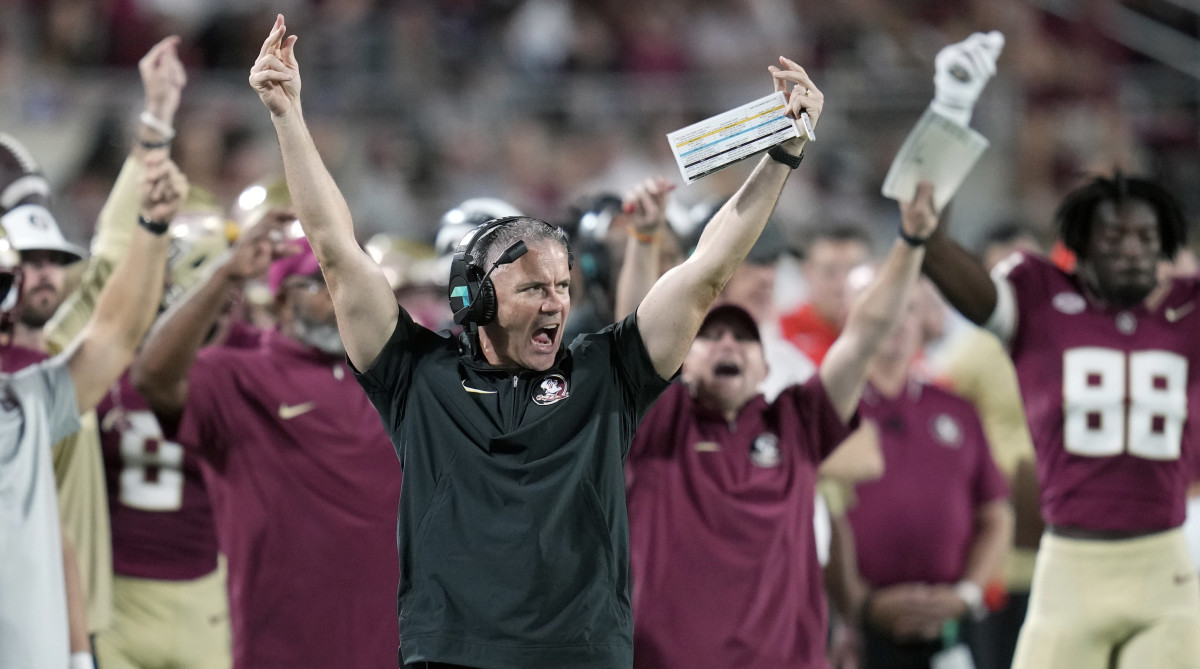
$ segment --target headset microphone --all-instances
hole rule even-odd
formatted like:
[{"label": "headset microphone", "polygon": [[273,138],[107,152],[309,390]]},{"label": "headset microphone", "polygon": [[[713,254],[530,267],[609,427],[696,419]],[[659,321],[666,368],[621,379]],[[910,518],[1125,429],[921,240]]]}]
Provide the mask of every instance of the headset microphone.
[{"label": "headset microphone", "polygon": [[524,241],[518,240],[503,252],[485,276],[485,279],[500,265],[512,263],[527,253],[527,247]]},{"label": "headset microphone", "polygon": [[[527,247],[524,241],[519,240],[507,248],[497,259],[479,282],[480,287],[485,285],[491,275],[499,266],[512,263],[527,253]],[[472,301],[455,313],[453,317],[456,324],[462,324],[468,319],[474,301]],[[473,298],[478,299],[478,296],[472,296]]]}]

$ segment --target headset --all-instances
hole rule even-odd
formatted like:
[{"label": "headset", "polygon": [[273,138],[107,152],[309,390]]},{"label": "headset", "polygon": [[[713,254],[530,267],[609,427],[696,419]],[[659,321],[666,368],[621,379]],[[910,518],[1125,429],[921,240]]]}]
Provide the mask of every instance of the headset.
[{"label": "headset", "polygon": [[[490,279],[491,273],[500,266],[511,263],[523,256],[528,250],[524,241],[518,241],[508,247],[486,271],[482,263],[484,259],[475,255],[483,240],[501,228],[522,219],[531,218],[526,216],[508,216],[490,220],[476,227],[463,238],[455,252],[451,264],[448,288],[448,296],[455,323],[473,330],[494,320],[497,309],[497,304],[494,286]],[[568,248],[568,267],[573,266],[573,256]],[[540,221],[552,230],[559,230],[545,221]]]}]

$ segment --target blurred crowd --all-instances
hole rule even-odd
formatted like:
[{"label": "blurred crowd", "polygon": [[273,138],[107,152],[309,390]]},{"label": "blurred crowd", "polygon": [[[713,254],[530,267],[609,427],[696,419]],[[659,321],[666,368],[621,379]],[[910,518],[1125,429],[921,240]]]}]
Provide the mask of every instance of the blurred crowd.
[{"label": "blurred crowd", "polygon": [[[176,430],[204,443],[254,439],[234,409],[221,405],[222,381],[271,386],[271,371],[252,367],[289,355],[351,406],[336,416],[373,429],[362,437],[361,474],[397,483],[384,467],[397,468],[362,396],[340,392],[350,373],[337,346],[326,284],[307,245],[289,260],[254,255],[253,244],[302,238],[283,176],[274,130],[246,86],[247,71],[276,12],[287,12],[305,67],[307,121],[317,146],[353,212],[355,232],[414,321],[433,330],[453,326],[445,295],[451,255],[464,234],[486,220],[525,213],[566,228],[574,255],[570,314],[563,342],[618,320],[638,305],[623,302],[617,284],[629,252],[657,253],[659,273],[677,265],[692,251],[706,222],[747,177],[750,160],[683,187],[664,134],[764,95],[766,67],[782,52],[798,58],[834,103],[760,240],[723,294],[747,310],[753,336],[792,378],[766,379],[782,388],[810,376],[846,323],[856,271],[893,241],[902,214],[878,191],[894,155],[931,97],[933,61],[939,49],[979,29],[999,29],[1009,38],[993,81],[975,108],[973,124],[992,144],[943,220],[989,266],[1013,250],[1050,250],[1053,212],[1063,195],[1097,173],[1148,173],[1180,197],[1188,214],[1200,210],[1200,192],[1186,187],[1200,170],[1196,83],[1116,41],[1111,2],[1082,0],[1050,10],[1038,2],[834,0],[820,4],[765,0],[574,1],[196,0],[27,0],[0,4],[0,129],[28,147],[50,184],[40,200],[64,234],[47,247],[6,231],[25,271],[25,300],[36,304],[39,271],[89,273],[55,280],[46,316],[35,326],[18,313],[13,344],[47,350],[40,333],[65,296],[102,285],[93,267],[124,257],[129,240],[112,241],[112,226],[132,228],[138,186],[145,214],[151,187],[136,181],[148,154],[169,147],[171,166],[150,168],[190,181],[170,198],[167,305],[188,294],[209,311],[171,310],[139,355],[134,374],[112,388],[97,433],[132,431],[126,411],[178,418],[185,406],[201,406],[212,421],[158,426],[132,462],[121,445],[116,464],[156,486],[162,436]],[[267,509],[291,491],[270,492],[239,473],[271,469],[203,451],[213,507],[200,495],[207,535],[195,568],[223,596],[226,562],[217,563],[218,539],[228,560],[235,653],[247,667],[251,651],[237,648],[238,631],[254,626],[251,590],[272,591],[257,547],[237,543],[243,495]],[[955,339],[966,331],[926,287],[912,309],[909,348],[894,354],[898,384],[943,374]],[[172,61],[187,71],[186,88],[161,71],[159,85],[183,96],[167,121],[144,112],[153,96],[144,58],[170,34]],[[106,537],[81,537],[64,511],[65,555],[79,549],[83,569],[133,578],[181,580],[126,572],[90,555],[81,544],[120,545]],[[362,517],[390,532],[398,490],[378,485],[378,500],[357,500]],[[1008,485],[1018,487],[1017,464],[996,458],[988,501],[1007,506]],[[112,608],[87,577],[67,590],[75,608]],[[834,490],[830,537],[817,543],[840,560],[836,537],[847,510]],[[338,515],[347,496],[313,496],[311,518]],[[1009,594],[1028,589],[1032,542],[1019,540],[1026,570],[1008,577]],[[311,402],[278,399],[278,425],[312,412]],[[860,615],[871,604],[849,594],[833,608],[845,619]],[[663,213],[658,222],[632,212],[649,190]],[[1017,532],[1038,536],[1037,513],[1018,508]],[[387,535],[376,567],[394,575],[394,547]],[[251,387],[246,397],[270,397],[257,421],[272,422],[277,397]],[[109,474],[114,519],[128,483]],[[88,610],[84,630],[102,630],[109,621]],[[195,362],[204,384],[180,382]],[[880,476],[855,469],[841,478],[855,482]],[[1011,549],[1009,534],[997,533],[997,556]],[[124,405],[136,387],[148,408]],[[325,477],[338,468],[304,462]],[[313,441],[312,432],[296,429],[298,442]],[[353,546],[352,527],[337,547]],[[982,611],[982,590],[968,599]]]},{"label": "blurred crowd", "polygon": [[[821,164],[781,201],[780,216],[788,240],[797,247],[805,229],[833,223],[883,221],[872,229],[891,231],[897,215],[877,191],[891,158],[931,93],[930,64],[938,48],[980,28],[1001,30],[1009,39],[996,79],[980,102],[975,124],[994,143],[955,214],[955,230],[972,243],[1000,219],[1024,221],[1047,234],[1054,202],[1083,176],[1120,166],[1131,172],[1159,172],[1168,187],[1186,184],[1198,168],[1194,82],[1119,45],[1112,37],[1112,1],[1078,1],[1056,15],[1031,2],[837,0],[819,4],[783,0],[606,2],[461,0],[431,3],[371,1],[205,2],[51,0],[4,3],[0,43],[0,123],[23,138],[39,138],[46,171],[58,187],[60,216],[69,238],[85,240],[124,152],[138,92],[124,74],[161,36],[176,34],[193,83],[181,110],[176,156],[184,171],[224,202],[279,165],[271,132],[244,92],[246,66],[257,49],[259,30],[283,10],[306,39],[297,47],[309,64],[309,119],[323,154],[345,189],[364,237],[380,231],[431,244],[440,213],[468,196],[497,196],[534,215],[557,221],[578,197],[621,188],[647,174],[676,173],[664,133],[761,95],[754,75],[779,52],[796,54],[840,103],[822,127]],[[684,206],[711,204],[728,195],[745,173],[733,170],[676,193]]]}]

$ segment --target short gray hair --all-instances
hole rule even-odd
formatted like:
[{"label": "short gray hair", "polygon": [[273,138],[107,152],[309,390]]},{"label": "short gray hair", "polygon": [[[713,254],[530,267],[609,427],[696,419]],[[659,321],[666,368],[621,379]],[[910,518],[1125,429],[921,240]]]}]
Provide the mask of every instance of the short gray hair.
[{"label": "short gray hair", "polygon": [[571,254],[569,240],[565,231],[540,219],[522,216],[511,221],[490,232],[480,241],[479,247],[471,254],[483,261],[475,263],[486,271],[499,257],[507,249],[517,241],[523,241],[528,245],[544,240],[558,242],[567,254],[570,262]]}]

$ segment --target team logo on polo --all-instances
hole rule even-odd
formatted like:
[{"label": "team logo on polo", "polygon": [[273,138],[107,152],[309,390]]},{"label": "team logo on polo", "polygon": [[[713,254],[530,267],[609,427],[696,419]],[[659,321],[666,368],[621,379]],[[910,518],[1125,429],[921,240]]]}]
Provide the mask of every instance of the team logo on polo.
[{"label": "team logo on polo", "polygon": [[943,413],[938,415],[932,422],[932,431],[934,435],[943,445],[948,446],[956,447],[960,445],[962,440],[962,430],[959,424],[952,416]]},{"label": "team logo on polo", "polygon": [[1077,293],[1069,292],[1064,292],[1055,295],[1052,299],[1052,303],[1055,308],[1062,313],[1069,315],[1074,315],[1083,312],[1086,307],[1086,302],[1082,296]]},{"label": "team logo on polo", "polygon": [[1115,323],[1119,332],[1126,335],[1131,335],[1136,331],[1138,323],[1136,317],[1128,311],[1122,311],[1117,315]]},{"label": "team logo on polo", "polygon": [[768,433],[762,433],[754,441],[751,447],[750,458],[753,464],[759,467],[766,468],[775,467],[779,465],[781,458],[779,448],[779,438],[775,435]]},{"label": "team logo on polo", "polygon": [[565,378],[557,373],[543,378],[539,385],[538,390],[533,397],[535,403],[543,406],[553,404],[570,396]]}]

